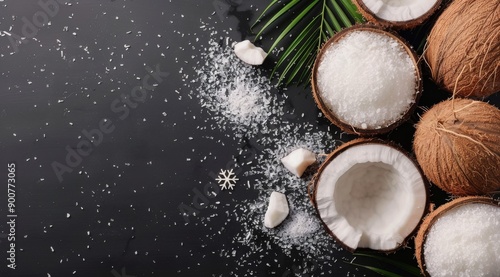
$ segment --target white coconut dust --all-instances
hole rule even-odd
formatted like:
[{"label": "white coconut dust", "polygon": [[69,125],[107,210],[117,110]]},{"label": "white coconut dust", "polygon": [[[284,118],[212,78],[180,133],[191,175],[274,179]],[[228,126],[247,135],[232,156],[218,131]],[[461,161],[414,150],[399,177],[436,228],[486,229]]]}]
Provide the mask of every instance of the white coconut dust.
[{"label": "white coconut dust", "polygon": [[270,91],[275,88],[264,75],[253,67],[242,62],[235,55],[228,38],[218,40],[211,39],[208,46],[202,56],[204,63],[197,71],[199,86],[195,93],[198,97],[202,106],[207,109],[220,130],[233,132],[236,137],[242,137],[243,134],[252,136],[256,135],[267,121],[274,117],[284,115],[280,107],[284,105],[276,97],[272,97]]},{"label": "white coconut dust", "polygon": [[355,127],[365,129],[377,129],[386,127],[394,123],[404,115],[415,101],[416,93],[416,69],[409,55],[398,41],[388,36],[371,31],[354,31],[333,44],[326,50],[318,67],[317,80],[320,95],[327,106],[341,121]]},{"label": "white coconut dust", "polygon": [[292,217],[282,227],[278,233],[278,236],[282,237],[285,239],[289,240],[292,244],[297,245],[304,241],[303,237],[309,237],[313,236],[319,231],[320,227],[314,217],[311,217],[310,213],[304,212],[298,212],[290,216]]},{"label": "white coconut dust", "polygon": [[[285,255],[300,253],[301,261],[294,264],[301,273],[308,274],[316,270],[317,261],[327,260],[330,266],[337,261],[333,254],[334,251],[343,251],[323,229],[307,195],[307,185],[318,164],[314,164],[304,173],[303,178],[298,178],[289,172],[281,162],[281,158],[298,148],[304,148],[316,153],[329,153],[334,149],[336,142],[327,126],[321,129],[316,125],[299,119],[299,115],[286,112],[285,101],[287,96],[280,93],[265,76],[267,74],[240,61],[233,52],[231,39],[217,36],[217,32],[212,30],[208,45],[201,54],[203,62],[196,69],[197,74],[195,82],[199,83],[199,87],[191,92],[192,96],[198,98],[201,105],[210,115],[207,121],[213,129],[218,129],[223,133],[234,134],[233,138],[251,144],[250,149],[240,149],[237,154],[252,152],[253,158],[237,164],[243,171],[242,176],[250,180],[247,184],[241,185],[237,189],[247,189],[252,192],[247,200],[237,201],[233,211],[222,214],[212,215],[228,217],[228,222],[233,221],[238,223],[231,228],[241,228],[230,244],[221,248],[220,255],[237,261],[241,268],[234,268],[230,275],[241,273],[245,269],[248,275],[256,275],[251,269],[263,262],[262,256],[275,255],[277,245]],[[290,214],[281,225],[273,229],[267,229],[263,224],[269,196],[272,191],[278,191],[286,194],[290,208]],[[314,268],[301,264],[306,260],[315,262]],[[211,225],[210,218],[201,218],[202,224]]]},{"label": "white coconut dust", "polygon": [[424,252],[426,267],[431,276],[451,276],[455,277],[476,276],[500,276],[500,230],[500,208],[491,205],[475,203],[454,208],[443,215],[432,225],[426,239],[424,247]]}]

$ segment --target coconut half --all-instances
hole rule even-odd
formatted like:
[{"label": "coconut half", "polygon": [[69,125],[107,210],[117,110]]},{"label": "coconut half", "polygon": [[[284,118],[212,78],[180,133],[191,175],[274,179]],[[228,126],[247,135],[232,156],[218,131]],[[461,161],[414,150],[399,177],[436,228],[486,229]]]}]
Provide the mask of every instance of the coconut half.
[{"label": "coconut half", "polygon": [[311,82],[313,95],[316,103],[326,117],[345,132],[360,135],[375,135],[388,132],[401,124],[408,119],[414,110],[421,94],[422,85],[421,80],[421,72],[416,53],[398,36],[373,25],[358,25],[343,30],[337,33],[324,44],[316,59],[313,69]]},{"label": "coconut half", "polygon": [[398,29],[409,29],[421,24],[433,14],[439,7],[441,3],[441,0],[355,0],[354,3],[362,15],[369,21],[375,24]]},{"label": "coconut half", "polygon": [[311,199],[327,231],[348,250],[353,251],[358,248],[367,248],[388,252],[393,251],[404,245],[419,223],[426,210],[427,204],[427,184],[419,167],[403,150],[396,146],[378,139],[358,139],[343,145],[328,156],[326,160],[317,173],[310,185],[315,189]]},{"label": "coconut half", "polygon": [[500,276],[500,227],[500,202],[491,198],[485,197],[471,196],[458,198],[440,207],[429,214],[422,223],[415,240],[416,257],[420,268],[424,276]]}]

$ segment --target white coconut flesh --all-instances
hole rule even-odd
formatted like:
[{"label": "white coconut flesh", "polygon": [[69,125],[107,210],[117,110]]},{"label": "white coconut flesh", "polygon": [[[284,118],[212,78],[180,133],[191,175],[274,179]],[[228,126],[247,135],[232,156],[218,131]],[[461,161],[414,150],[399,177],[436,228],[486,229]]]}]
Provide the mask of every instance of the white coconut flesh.
[{"label": "white coconut flesh", "polygon": [[481,203],[472,203],[453,208],[438,217],[436,222],[432,224],[425,240],[424,249],[425,264],[427,272],[432,276],[500,276],[500,207]]},{"label": "white coconut flesh", "polygon": [[364,5],[370,10],[372,14],[376,15],[378,18],[394,22],[401,22],[410,21],[418,18],[422,16],[432,9],[438,0],[363,0]]},{"label": "white coconut flesh", "polygon": [[267,56],[267,53],[261,48],[256,46],[248,40],[244,40],[244,41],[236,43],[234,46],[234,51],[237,57],[244,62],[251,65],[261,65],[264,61]]},{"label": "white coconut flesh", "polygon": [[392,250],[398,248],[412,232],[418,224],[424,212],[427,197],[425,183],[420,172],[413,162],[402,152],[390,146],[376,143],[367,143],[349,147],[332,160],[321,172],[318,182],[316,195],[317,207],[321,218],[338,240],[351,249],[362,248],[368,248],[376,250]]}]

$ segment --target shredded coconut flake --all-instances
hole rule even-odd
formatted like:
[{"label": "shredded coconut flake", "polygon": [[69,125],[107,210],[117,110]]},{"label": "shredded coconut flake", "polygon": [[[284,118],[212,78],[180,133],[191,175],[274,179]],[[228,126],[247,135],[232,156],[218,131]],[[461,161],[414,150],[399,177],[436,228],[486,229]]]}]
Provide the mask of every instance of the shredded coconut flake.
[{"label": "shredded coconut flake", "polygon": [[304,241],[304,238],[308,238],[312,236],[319,231],[321,231],[317,220],[310,214],[302,211],[295,214],[291,215],[291,217],[278,234],[280,236],[285,239],[290,241],[292,244],[297,245]]},{"label": "shredded coconut flake", "polygon": [[485,204],[467,204],[453,209],[447,212],[436,221],[432,226],[425,241],[424,252],[427,271],[433,276],[451,276],[455,277],[476,276],[500,276],[500,230],[500,208]]},{"label": "shredded coconut flake", "polygon": [[266,77],[258,70],[251,66],[244,63],[237,58],[230,45],[224,45],[222,37],[220,41],[211,38],[207,52],[201,54],[205,62],[196,72],[200,83],[196,93],[203,107],[209,111],[218,128],[222,130],[232,130],[238,138],[244,134],[256,135],[268,119],[273,115],[277,116],[284,115],[281,106],[276,97],[272,97],[270,92],[274,88]]},{"label": "shredded coconut flake", "polygon": [[[220,201],[214,201],[217,205],[210,205],[214,209],[212,216],[200,217],[201,224],[210,228],[219,228],[208,238],[211,242],[214,236],[222,235],[226,226],[213,225],[212,217],[220,216],[237,222],[239,230],[233,238],[232,243],[221,247],[220,256],[234,260],[241,265],[227,274],[236,275],[247,269],[247,275],[251,276],[257,274],[251,269],[263,263],[262,256],[275,255],[277,245],[285,255],[299,254],[306,262],[302,264],[294,264],[301,273],[308,274],[323,266],[325,260],[330,265],[338,261],[331,251],[343,251],[323,229],[307,196],[307,185],[318,165],[312,165],[307,169],[302,178],[298,178],[289,172],[281,163],[281,159],[294,150],[302,147],[315,153],[329,153],[335,146],[336,141],[328,127],[304,121],[303,116],[295,115],[286,104],[286,96],[271,84],[265,73],[240,61],[235,55],[229,38],[216,37],[217,32],[205,27],[212,31],[208,46],[200,54],[202,62],[196,68],[196,80],[191,81],[187,86],[194,83],[196,88],[191,91],[190,96],[197,98],[207,114],[205,121],[213,129],[217,129],[226,134],[230,133],[241,147],[236,158],[235,170],[244,169],[239,178],[251,180],[247,186],[238,186],[249,191],[247,200],[226,204],[229,210],[220,211],[224,205],[219,205]],[[277,191],[286,194],[289,205],[290,213],[280,226],[270,230],[264,226],[264,218],[271,191]],[[310,261],[314,263],[312,269]]]},{"label": "shredded coconut flake", "polygon": [[342,121],[352,126],[364,129],[373,129],[386,127],[394,123],[408,110],[415,99],[416,87],[416,74],[415,67],[410,57],[401,44],[389,36],[369,31],[353,31],[327,49],[319,66],[317,79],[320,95],[330,110]]}]

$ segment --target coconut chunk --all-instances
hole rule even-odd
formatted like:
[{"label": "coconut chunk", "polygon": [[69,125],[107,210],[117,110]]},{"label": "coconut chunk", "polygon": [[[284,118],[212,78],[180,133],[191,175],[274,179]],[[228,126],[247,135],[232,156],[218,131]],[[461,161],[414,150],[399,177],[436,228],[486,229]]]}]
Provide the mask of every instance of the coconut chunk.
[{"label": "coconut chunk", "polygon": [[316,186],[315,200],[320,217],[335,237],[348,249],[365,248],[384,251],[390,251],[399,248],[416,228],[425,210],[427,203],[427,191],[425,181],[417,165],[403,152],[392,146],[377,142],[369,142],[361,140],[330,156],[320,170]]},{"label": "coconut chunk", "polygon": [[307,167],[314,163],[316,160],[315,154],[307,149],[300,148],[293,151],[285,157],[280,160],[288,170],[295,175],[300,178]]},{"label": "coconut chunk", "polygon": [[282,223],[284,219],[288,216],[289,212],[288,202],[287,201],[286,196],[282,193],[277,192],[273,191],[270,196],[268,208],[265,215],[264,224],[267,228],[273,228],[277,226]]},{"label": "coconut chunk", "polygon": [[243,41],[235,44],[234,47],[234,51],[237,57],[244,62],[251,65],[261,65],[264,61],[267,56],[267,54],[262,48],[258,47],[257,47],[248,40]]}]

